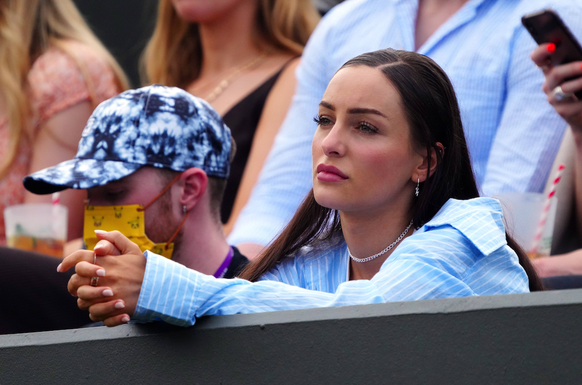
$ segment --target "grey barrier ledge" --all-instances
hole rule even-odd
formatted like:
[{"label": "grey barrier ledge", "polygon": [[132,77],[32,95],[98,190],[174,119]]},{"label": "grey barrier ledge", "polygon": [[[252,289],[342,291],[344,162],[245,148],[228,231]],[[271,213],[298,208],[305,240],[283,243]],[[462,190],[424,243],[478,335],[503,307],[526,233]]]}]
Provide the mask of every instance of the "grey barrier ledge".
[{"label": "grey barrier ledge", "polygon": [[113,383],[264,384],[345,384],[374,383],[417,384],[582,384],[582,289],[527,294],[431,300],[200,318],[193,328],[179,328],[160,323],[126,325],[115,328],[100,327],[0,336],[0,384],[109,384]]}]

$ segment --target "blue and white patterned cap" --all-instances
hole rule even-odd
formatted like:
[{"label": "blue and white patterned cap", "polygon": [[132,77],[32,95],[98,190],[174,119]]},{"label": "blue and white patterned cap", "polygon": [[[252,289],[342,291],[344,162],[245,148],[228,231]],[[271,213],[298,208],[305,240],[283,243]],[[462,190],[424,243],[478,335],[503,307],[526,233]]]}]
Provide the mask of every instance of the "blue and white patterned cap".
[{"label": "blue and white patterned cap", "polygon": [[210,176],[226,179],[229,175],[231,144],[230,131],[216,111],[206,102],[178,88],[154,85],[127,91],[101,103],[91,115],[83,132],[75,158],[24,177],[23,183],[26,189],[37,194],[48,194],[69,188],[84,189],[100,186],[127,176],[145,165],[181,171],[194,167],[202,169]]}]

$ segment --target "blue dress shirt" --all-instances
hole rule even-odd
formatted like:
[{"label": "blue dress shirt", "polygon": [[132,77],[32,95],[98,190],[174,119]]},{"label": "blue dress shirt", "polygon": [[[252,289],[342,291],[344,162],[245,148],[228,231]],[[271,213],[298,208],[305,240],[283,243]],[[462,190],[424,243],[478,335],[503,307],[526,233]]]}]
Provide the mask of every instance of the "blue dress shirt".
[{"label": "blue dress shirt", "polygon": [[[488,196],[511,191],[542,192],[566,125],[556,113],[541,90],[543,75],[530,59],[530,53],[537,45],[521,24],[522,15],[548,7],[554,8],[562,17],[576,36],[582,42],[582,0],[470,0],[447,21],[416,51],[432,58],[446,71],[456,91],[474,170],[481,191]],[[265,245],[287,224],[312,185],[311,143],[316,127],[312,119],[317,115],[318,105],[330,79],[342,64],[361,53],[387,48],[415,51],[415,25],[418,0],[349,0],[333,8],[319,24],[308,43],[296,74],[298,84],[291,106],[248,203],[242,211],[229,239],[230,244],[252,242]]]},{"label": "blue dress shirt", "polygon": [[194,324],[196,318],[202,316],[364,304],[454,297],[528,292],[528,279],[514,251],[507,246],[501,208],[497,200],[490,198],[477,198],[464,201],[450,199],[431,220],[399,244],[382,265],[379,272],[370,280],[348,280],[348,268],[349,258],[346,245],[340,233],[328,241],[315,242],[312,246],[302,248],[296,256],[287,258],[255,283],[239,279],[217,279],[189,269],[180,264],[146,251],[147,263],[140,295],[133,319],[145,321],[159,319],[173,324],[185,326]]}]

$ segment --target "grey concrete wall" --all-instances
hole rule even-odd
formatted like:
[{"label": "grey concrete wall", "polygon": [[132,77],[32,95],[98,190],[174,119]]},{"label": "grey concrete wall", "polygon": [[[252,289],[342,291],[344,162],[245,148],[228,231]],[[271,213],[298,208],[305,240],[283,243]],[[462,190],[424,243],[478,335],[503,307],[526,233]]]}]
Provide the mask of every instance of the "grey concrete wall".
[{"label": "grey concrete wall", "polygon": [[192,328],[182,329],[160,324],[130,325],[109,329],[105,327],[0,336],[0,384],[41,383],[45,384],[178,383],[262,384],[266,383],[291,384],[312,383],[499,384],[574,384],[582,382],[582,289],[531,294],[451,299],[203,318]]}]

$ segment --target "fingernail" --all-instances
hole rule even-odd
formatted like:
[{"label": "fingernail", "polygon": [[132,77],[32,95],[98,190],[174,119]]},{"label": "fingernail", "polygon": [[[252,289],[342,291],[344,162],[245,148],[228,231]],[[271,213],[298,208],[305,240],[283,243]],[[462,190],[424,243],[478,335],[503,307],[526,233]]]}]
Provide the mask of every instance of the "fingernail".
[{"label": "fingernail", "polygon": [[62,263],[58,265],[56,270],[57,272],[61,272],[61,269]]},{"label": "fingernail", "polygon": [[106,234],[107,232],[108,231],[100,230],[94,230],[95,233],[100,234]]},{"label": "fingernail", "polygon": [[547,51],[551,53],[553,53],[555,51],[556,47],[554,43],[549,43],[547,46]]},{"label": "fingernail", "polygon": [[123,316],[125,317],[122,317],[121,321],[125,323],[129,322],[130,320],[131,319],[127,316]]},{"label": "fingernail", "polygon": [[125,306],[123,302],[119,302],[115,303],[114,307],[117,309],[121,309],[125,308]]},{"label": "fingernail", "polygon": [[106,274],[105,270],[103,269],[99,269],[96,271],[96,275],[100,277],[104,277]]},{"label": "fingernail", "polygon": [[112,290],[108,289],[104,290],[103,289],[102,295],[105,296],[113,296],[113,294]]}]

